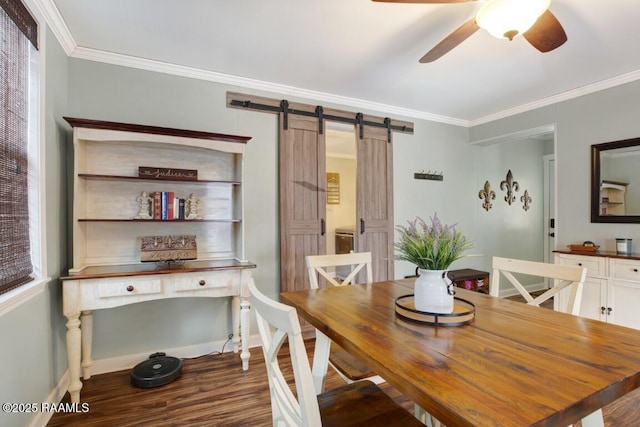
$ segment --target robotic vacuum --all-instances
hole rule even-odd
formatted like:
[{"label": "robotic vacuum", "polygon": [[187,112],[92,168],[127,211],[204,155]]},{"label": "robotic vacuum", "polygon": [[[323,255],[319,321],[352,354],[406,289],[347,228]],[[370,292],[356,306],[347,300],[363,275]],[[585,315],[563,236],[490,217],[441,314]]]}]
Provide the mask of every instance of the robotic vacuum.
[{"label": "robotic vacuum", "polygon": [[141,388],[153,388],[167,384],[177,379],[180,375],[182,367],[182,363],[181,359],[169,356],[164,353],[159,352],[150,355],[148,359],[136,365],[131,371],[130,376],[132,385]]}]

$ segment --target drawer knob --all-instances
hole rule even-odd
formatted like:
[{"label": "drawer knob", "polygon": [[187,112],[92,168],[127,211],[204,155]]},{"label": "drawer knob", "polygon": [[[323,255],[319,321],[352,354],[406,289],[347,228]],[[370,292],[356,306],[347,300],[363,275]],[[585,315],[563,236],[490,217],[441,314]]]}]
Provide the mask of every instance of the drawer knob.
[{"label": "drawer knob", "polygon": [[135,291],[133,290],[135,289],[133,285],[129,285],[130,286],[127,286],[126,290],[129,292]]},{"label": "drawer knob", "polygon": [[206,285],[206,281],[203,279],[202,278],[199,282],[200,287],[201,286],[205,286]]},{"label": "drawer knob", "polygon": [[582,266],[582,263],[578,263],[578,266]]},{"label": "drawer knob", "polygon": [[637,273],[639,271],[637,270],[639,269],[635,268],[632,270]]}]

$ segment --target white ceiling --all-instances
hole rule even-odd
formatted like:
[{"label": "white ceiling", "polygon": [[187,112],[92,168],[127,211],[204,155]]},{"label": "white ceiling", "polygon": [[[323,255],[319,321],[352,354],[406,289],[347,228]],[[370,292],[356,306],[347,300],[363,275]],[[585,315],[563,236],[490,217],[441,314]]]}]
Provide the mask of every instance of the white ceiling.
[{"label": "white ceiling", "polygon": [[552,0],[551,10],[563,25],[568,37],[567,43],[554,51],[543,55],[520,37],[511,42],[495,39],[482,29],[433,64],[419,64],[418,59],[454,29],[473,16],[482,2],[450,4],[393,4],[359,0],[38,0],[54,32],[70,56],[157,70],[232,84],[236,86],[269,90],[282,94],[309,96],[322,100],[462,125],[477,124],[640,78],[640,32],[636,27],[640,18],[640,0]]}]

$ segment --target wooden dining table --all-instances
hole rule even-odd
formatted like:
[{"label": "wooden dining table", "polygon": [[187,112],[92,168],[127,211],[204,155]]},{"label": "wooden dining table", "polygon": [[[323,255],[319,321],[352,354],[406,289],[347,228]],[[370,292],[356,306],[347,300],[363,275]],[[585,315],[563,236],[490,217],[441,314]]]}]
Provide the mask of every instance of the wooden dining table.
[{"label": "wooden dining table", "polygon": [[601,408],[640,386],[640,331],[461,289],[456,289],[456,304],[466,301],[474,306],[473,318],[468,324],[449,326],[426,324],[398,316],[395,309],[396,299],[413,293],[413,279],[280,293],[281,301],[296,308],[298,314],[312,324],[318,332],[312,370],[317,391],[322,390],[331,340],[361,359],[375,372],[415,403],[449,427],[462,426],[490,426],[511,427],[534,426],[566,426],[584,419],[583,425],[600,418]]}]

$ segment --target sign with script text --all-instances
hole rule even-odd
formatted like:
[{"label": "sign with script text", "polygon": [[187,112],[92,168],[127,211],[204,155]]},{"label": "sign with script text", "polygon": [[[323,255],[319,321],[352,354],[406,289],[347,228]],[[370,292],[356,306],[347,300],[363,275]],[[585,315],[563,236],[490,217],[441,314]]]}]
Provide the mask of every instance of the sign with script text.
[{"label": "sign with script text", "polygon": [[171,168],[149,167],[139,166],[138,171],[138,177],[147,178],[171,180],[179,180],[194,181],[198,179],[198,170],[179,169]]}]

